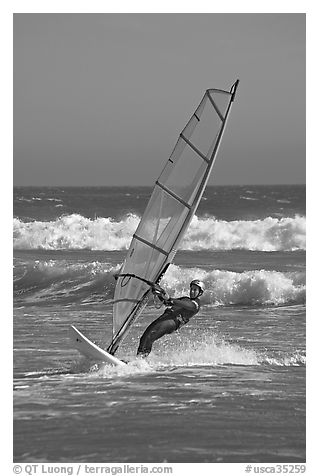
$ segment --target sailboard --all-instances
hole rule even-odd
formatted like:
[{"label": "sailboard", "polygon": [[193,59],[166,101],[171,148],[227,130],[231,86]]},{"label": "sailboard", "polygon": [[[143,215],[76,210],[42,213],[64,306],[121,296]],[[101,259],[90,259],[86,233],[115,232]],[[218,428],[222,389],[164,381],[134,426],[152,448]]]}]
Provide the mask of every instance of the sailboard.
[{"label": "sailboard", "polygon": [[96,362],[104,362],[111,365],[116,366],[124,366],[127,364],[119,359],[118,359],[101,348],[91,341],[78,330],[75,326],[71,326],[69,330],[69,336],[71,341],[73,345],[81,354],[87,358]]},{"label": "sailboard", "polygon": [[198,106],[179,136],[174,148],[159,177],[156,181],[150,199],[131,242],[126,258],[118,274],[113,303],[113,333],[111,342],[105,352],[112,357],[147,304],[153,286],[158,284],[172,262],[180,244],[199,204],[212,170],[235,97],[239,81],[238,79],[228,91],[219,89],[207,89]]}]

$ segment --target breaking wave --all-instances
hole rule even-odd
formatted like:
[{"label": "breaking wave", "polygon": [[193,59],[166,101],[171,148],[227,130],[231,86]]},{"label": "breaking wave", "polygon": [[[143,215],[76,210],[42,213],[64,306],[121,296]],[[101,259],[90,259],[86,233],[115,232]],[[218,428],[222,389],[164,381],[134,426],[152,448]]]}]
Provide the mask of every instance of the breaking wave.
[{"label": "breaking wave", "polygon": [[162,285],[167,288],[168,292],[177,295],[188,294],[189,283],[195,275],[204,282],[206,290],[201,300],[203,304],[214,305],[271,305],[300,304],[305,302],[306,296],[306,272],[284,272],[260,270],[253,270],[240,273],[222,270],[217,270],[207,271],[200,268],[184,268],[171,264],[162,281]]},{"label": "breaking wave", "polygon": [[[260,270],[245,271],[240,273],[222,270],[212,270],[208,271],[201,268],[180,267],[172,264],[165,275],[161,283],[167,290],[172,297],[188,294],[190,282],[194,275],[205,282],[206,291],[202,299],[203,304],[215,306],[236,305],[278,305],[301,304],[305,302],[306,296],[306,272],[284,272]],[[53,304],[58,301],[64,304],[70,304],[108,302],[112,302],[115,286],[114,274],[120,269],[120,264],[115,266],[108,263],[95,262],[91,263],[69,263],[65,261],[48,260],[50,261],[37,261],[16,271],[17,275],[14,284],[14,292],[16,303],[22,304],[37,303]]]},{"label": "breaking wave", "polygon": [[[229,221],[217,220],[211,217],[201,218],[195,216],[192,221],[180,248],[184,250],[198,251],[203,250],[227,250],[242,249],[258,251],[285,251],[306,250],[306,217],[297,216],[293,218],[278,218],[268,217],[262,220],[244,221]],[[14,219],[14,249],[69,250],[73,249],[102,250],[108,251],[128,249],[132,236],[138,225],[140,217],[130,214],[120,221],[116,221],[111,218],[103,218],[89,219],[77,214],[59,217],[54,221],[35,221],[26,223],[18,219]]]}]

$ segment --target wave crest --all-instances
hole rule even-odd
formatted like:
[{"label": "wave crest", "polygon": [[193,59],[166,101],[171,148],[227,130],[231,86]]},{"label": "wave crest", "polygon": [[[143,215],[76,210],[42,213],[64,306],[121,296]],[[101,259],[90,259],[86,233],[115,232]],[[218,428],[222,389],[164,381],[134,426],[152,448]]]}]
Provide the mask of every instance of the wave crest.
[{"label": "wave crest", "polygon": [[[243,305],[251,306],[301,304],[305,302],[306,296],[306,279],[305,272],[292,272],[288,273],[260,270],[246,271],[241,273],[221,270],[215,270],[207,271],[201,268],[190,268],[171,265],[161,282],[171,296],[176,297],[183,295],[188,295],[190,282],[195,276],[204,281],[206,290],[201,300],[203,304],[212,306]],[[18,302],[29,303],[53,303],[59,301],[70,304],[102,302],[112,302],[115,285],[114,274],[119,270],[120,265],[114,266],[110,264],[97,262],[86,264],[82,263],[72,264],[65,262],[51,260],[36,263],[27,267],[22,275],[18,270],[19,274],[14,284],[15,297]]]},{"label": "wave crest", "polygon": [[189,284],[195,275],[204,282],[206,290],[201,300],[203,304],[218,305],[271,305],[298,304],[304,303],[306,298],[306,276],[305,272],[295,272],[285,273],[276,271],[256,270],[246,271],[241,273],[222,270],[207,271],[200,268],[182,268],[172,264],[162,280],[163,285],[167,287],[169,293],[173,293],[177,296],[183,294],[188,294]]},{"label": "wave crest", "polygon": [[[270,217],[262,220],[244,221],[225,221],[212,218],[199,218],[195,215],[179,249],[196,251],[205,250],[225,250],[242,249],[258,251],[285,251],[306,250],[306,217],[283,218],[279,219]],[[14,249],[30,249],[63,250],[79,249],[112,251],[128,249],[132,236],[138,225],[140,217],[130,214],[120,221],[116,221],[111,218],[97,218],[93,220],[76,214],[61,217],[54,221],[45,222],[37,221],[26,223],[18,219],[14,219]]]},{"label": "wave crest", "polygon": [[186,238],[182,245],[183,249],[194,250],[223,250],[244,249],[258,251],[285,251],[304,250],[306,247],[306,221],[305,217],[297,216],[293,218],[276,218],[268,217],[262,220],[244,221],[231,221],[215,220],[211,218],[201,219],[195,216],[190,226]]}]

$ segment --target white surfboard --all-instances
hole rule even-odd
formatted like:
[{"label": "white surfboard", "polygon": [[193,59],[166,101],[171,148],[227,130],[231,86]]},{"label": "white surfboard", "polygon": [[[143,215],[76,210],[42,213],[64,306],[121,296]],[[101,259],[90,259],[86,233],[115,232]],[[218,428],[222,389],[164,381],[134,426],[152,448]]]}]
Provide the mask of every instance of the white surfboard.
[{"label": "white surfboard", "polygon": [[75,326],[70,326],[70,338],[74,346],[80,353],[86,357],[95,361],[104,362],[110,364],[114,366],[123,366],[127,365],[123,362],[99,347],[82,334]]}]

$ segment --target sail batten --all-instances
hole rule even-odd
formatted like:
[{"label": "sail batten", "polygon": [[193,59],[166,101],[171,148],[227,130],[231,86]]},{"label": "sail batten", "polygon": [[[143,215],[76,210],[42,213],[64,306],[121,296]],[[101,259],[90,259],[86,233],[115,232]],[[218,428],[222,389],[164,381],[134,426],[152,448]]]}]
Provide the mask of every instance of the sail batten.
[{"label": "sail batten", "polygon": [[168,252],[161,248],[160,248],[153,243],[150,242],[141,237],[136,234],[135,234],[132,236],[141,242],[145,244],[145,245],[150,247],[161,253],[162,253],[166,256],[170,255],[169,254]]},{"label": "sail batten", "polygon": [[113,339],[107,351],[114,354],[131,327],[147,304],[152,284],[158,283],[172,261],[198,206],[211,172],[226,125],[228,116],[233,102],[238,84],[237,80],[229,91],[214,89],[207,89],[196,110],[180,134],[173,150],[161,174],[156,182],[150,199],[136,231],[133,236],[126,258],[122,266],[118,281],[116,286],[113,304]]},{"label": "sail batten", "polygon": [[211,101],[212,104],[216,111],[222,122],[224,122],[225,119],[221,112],[220,113],[219,109],[213,99],[211,95],[210,91],[207,92],[210,102]]},{"label": "sail batten", "polygon": [[180,136],[199,156],[205,161],[208,163],[209,163],[209,159],[203,154],[202,153],[196,146],[183,135],[183,133],[181,133]]},{"label": "sail batten", "polygon": [[156,182],[156,186],[157,185],[161,188],[167,193],[181,203],[187,208],[190,209],[191,207],[191,205],[186,202],[180,197],[177,195],[171,190],[170,190],[162,184],[157,180]]}]

